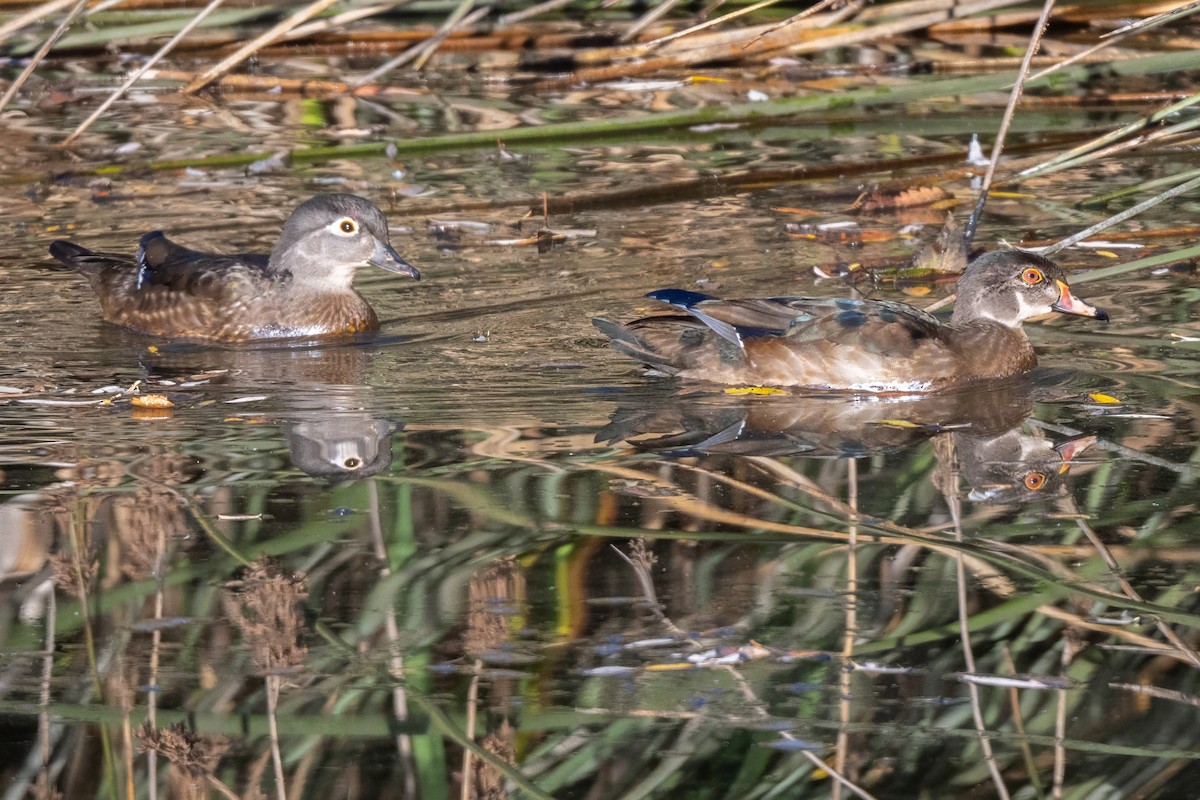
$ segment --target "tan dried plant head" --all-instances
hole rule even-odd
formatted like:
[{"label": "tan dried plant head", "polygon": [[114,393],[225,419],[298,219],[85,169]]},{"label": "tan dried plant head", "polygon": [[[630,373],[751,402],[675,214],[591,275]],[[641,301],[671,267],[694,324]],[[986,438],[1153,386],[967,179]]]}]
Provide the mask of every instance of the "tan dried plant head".
[{"label": "tan dried plant head", "polygon": [[307,628],[301,606],[307,595],[306,577],[301,573],[287,570],[275,559],[263,558],[251,565],[241,579],[227,583],[224,602],[227,615],[243,634],[244,640],[250,644],[252,661],[262,674],[276,674],[297,668],[303,664],[307,650],[303,643]]}]

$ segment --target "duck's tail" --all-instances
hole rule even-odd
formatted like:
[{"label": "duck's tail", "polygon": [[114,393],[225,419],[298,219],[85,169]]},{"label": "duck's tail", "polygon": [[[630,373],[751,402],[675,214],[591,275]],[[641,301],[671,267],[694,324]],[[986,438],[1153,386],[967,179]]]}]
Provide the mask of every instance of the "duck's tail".
[{"label": "duck's tail", "polygon": [[610,339],[614,349],[641,362],[650,368],[669,375],[702,366],[706,363],[721,363],[721,359],[729,357],[722,351],[732,348],[710,328],[692,316],[667,314],[648,317],[627,323],[622,323],[603,317],[593,319],[593,324]]},{"label": "duck's tail", "polygon": [[80,272],[90,279],[96,277],[107,267],[119,267],[123,269],[134,266],[135,261],[126,255],[97,252],[65,240],[55,240],[49,246],[49,254],[63,264]]},{"label": "duck's tail", "polygon": [[97,254],[88,249],[65,240],[55,240],[49,246],[50,255],[60,262],[69,267],[85,272],[93,268],[98,268],[98,264],[94,264],[94,258]]},{"label": "duck's tail", "polygon": [[604,317],[597,317],[592,320],[594,326],[610,338],[613,348],[625,355],[633,358],[652,368],[668,374],[674,374],[684,367],[674,362],[673,354],[668,350],[659,349],[666,343],[662,341],[661,330],[650,329],[648,337],[638,334],[646,331],[645,327],[638,325],[642,320],[626,324]]}]

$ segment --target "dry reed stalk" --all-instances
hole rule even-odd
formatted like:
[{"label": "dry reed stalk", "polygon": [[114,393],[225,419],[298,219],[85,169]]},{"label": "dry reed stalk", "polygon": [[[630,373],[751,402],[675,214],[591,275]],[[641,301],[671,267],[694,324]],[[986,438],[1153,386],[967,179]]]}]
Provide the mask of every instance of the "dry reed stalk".
[{"label": "dry reed stalk", "polygon": [[433,35],[414,45],[360,78],[353,83],[356,87],[372,83],[382,76],[411,61],[416,60],[416,68],[419,69],[440,45],[455,32],[466,28],[485,17],[491,10],[487,6],[471,11],[473,0],[463,0]]},{"label": "dry reed stalk", "polygon": [[86,130],[139,80],[149,71],[212,12],[223,4],[225,0],[213,0],[198,13],[173,37],[156,52],[152,56],[148,61],[132,73],[109,97],[70,134],[62,142],[62,146],[68,146],[82,133]]},{"label": "dry reed stalk", "polygon": [[649,8],[640,18],[633,22],[619,38],[620,42],[627,42],[633,40],[639,33],[671,12],[679,4],[679,0],[663,0]]},{"label": "dry reed stalk", "polygon": [[278,40],[282,36],[335,4],[340,0],[315,0],[246,44],[195,79],[180,91],[185,94],[193,94],[202,89],[252,55],[265,45]]},{"label": "dry reed stalk", "polygon": [[0,26],[0,41],[5,40],[9,35],[46,17],[50,17],[59,11],[71,5],[76,0],[50,0],[50,1],[35,7],[17,16]]},{"label": "dry reed stalk", "polygon": [[76,0],[76,3],[38,50],[18,77],[0,98],[0,112],[4,109],[10,101],[23,86],[54,45],[63,35],[83,9],[88,0]]},{"label": "dry reed stalk", "polygon": [[1031,67],[1032,60],[1040,46],[1042,38],[1049,23],[1055,0],[1045,0],[1040,17],[1035,25],[1020,68],[996,135],[973,213],[968,219],[963,232],[964,241],[969,249],[985,206],[987,198],[1013,117]]}]

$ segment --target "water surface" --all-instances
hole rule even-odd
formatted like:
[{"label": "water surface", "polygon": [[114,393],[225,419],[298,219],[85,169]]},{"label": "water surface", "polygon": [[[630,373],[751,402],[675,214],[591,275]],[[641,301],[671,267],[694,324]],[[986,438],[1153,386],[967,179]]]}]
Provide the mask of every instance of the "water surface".
[{"label": "water surface", "polygon": [[[900,109],[590,145],[453,151],[395,161],[382,153],[260,172],[210,166],[81,177],[83,167],[342,141],[353,123],[367,140],[452,130],[461,120],[398,100],[354,107],[266,97],[149,116],[153,91],[127,102],[68,159],[50,143],[90,110],[79,99],[51,111],[30,104],[8,125],[22,133],[3,165],[0,310],[3,584],[4,779],[8,798],[51,785],[68,797],[116,796],[128,775],[139,798],[189,780],[273,792],[272,740],[290,797],[449,797],[466,770],[478,792],[500,784],[498,762],[552,797],[681,796],[696,787],[728,797],[830,797],[833,769],[877,797],[990,795],[998,778],[1018,797],[1044,795],[1058,779],[1072,797],[1123,796],[1126,786],[1182,798],[1200,771],[1195,721],[1197,396],[1196,291],[1190,267],[1077,285],[1078,294],[1111,311],[1110,324],[1058,317],[1028,325],[1043,366],[1014,383],[928,401],[729,395],[643,376],[589,325],[597,313],[629,318],[651,307],[644,292],[670,286],[730,295],[851,293],[927,304],[953,286],[834,275],[862,263],[900,263],[938,232],[946,208],[856,213],[850,205],[868,183],[914,172],[692,191],[683,185],[726,172],[964,153],[971,131],[995,129],[989,112],[942,105],[933,117]],[[385,208],[397,249],[424,273],[419,283],[363,270],[357,285],[386,322],[375,341],[335,345],[216,347],[155,341],[106,326],[84,281],[52,264],[45,247],[62,235],[99,250],[131,251],[140,232],[160,228],[187,245],[230,251],[267,250],[291,207],[321,191],[355,191]],[[1055,240],[1105,216],[1074,204],[1119,183],[1186,169],[1187,155],[1157,154],[1039,179],[991,202],[977,241]],[[513,115],[590,114],[712,100],[696,89],[537,99],[464,87],[465,103]],[[1149,251],[1075,247],[1059,257],[1074,275]],[[789,227],[842,221],[887,235],[806,238]],[[1135,223],[1163,229],[1196,215],[1185,199]],[[1056,128],[1071,132],[1111,121],[1111,114],[1057,111]],[[546,220],[527,212],[542,194],[580,199]],[[966,177],[945,183],[960,222],[974,195]],[[170,413],[131,407],[133,386],[173,401]],[[545,225],[571,234],[543,252],[521,241]],[[1182,236],[1144,240],[1158,248],[1183,245]]]}]

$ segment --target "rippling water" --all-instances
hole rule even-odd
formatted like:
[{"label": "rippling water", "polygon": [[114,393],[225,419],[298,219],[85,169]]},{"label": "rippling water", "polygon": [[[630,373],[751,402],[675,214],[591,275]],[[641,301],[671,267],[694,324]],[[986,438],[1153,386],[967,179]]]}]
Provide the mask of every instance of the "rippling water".
[{"label": "rippling water", "polygon": [[[1111,310],[1110,324],[1060,318],[1029,324],[1043,367],[1009,386],[924,401],[724,396],[642,376],[589,325],[597,313],[629,318],[650,305],[644,292],[669,285],[723,294],[846,294],[848,280],[818,278],[855,262],[904,258],[937,232],[943,212],[851,214],[860,186],[829,180],[652,198],[661,185],[723,171],[961,151],[966,134],[896,135],[897,117],[840,123],[837,137],[815,123],[597,146],[517,148],[516,161],[467,150],[394,162],[382,154],[250,175],[241,168],[132,172],[110,179],[19,179],[68,167],[37,131],[74,124],[78,110],[57,121],[30,107],[25,140],[6,162],[0,245],[2,537],[6,797],[20,797],[43,776],[70,797],[109,796],[128,774],[141,798],[162,775],[269,788],[274,740],[291,797],[449,795],[465,770],[482,786],[501,768],[555,797],[681,796],[689,785],[732,797],[828,797],[831,768],[881,798],[989,793],[988,752],[1013,793],[1043,792],[1060,764],[1073,797],[1153,770],[1173,792],[1197,774],[1195,733],[1197,370],[1194,276],[1188,268],[1079,285],[1078,294]],[[420,283],[364,270],[357,284],[386,323],[375,341],[342,345],[214,347],[156,341],[105,326],[83,280],[53,265],[45,247],[62,235],[99,250],[132,250],[141,231],[160,228],[187,245],[232,251],[268,249],[289,209],[312,194],[331,190],[359,192],[386,209],[397,249],[424,272]],[[1118,181],[1183,166],[1159,156],[1105,173],[1068,172],[994,201],[978,241],[1055,239],[1102,217],[1071,204]],[[186,129],[158,118],[135,130],[141,160],[293,144],[295,101],[261,101],[228,108],[254,128],[223,141],[205,111]],[[543,225],[521,202],[545,193],[593,199],[547,221],[575,234],[546,251],[515,243]],[[850,220],[903,237],[843,244],[797,238],[784,226]],[[132,107],[82,149],[85,166],[105,164],[130,129]],[[856,281],[866,295],[925,303],[951,291],[945,283],[904,294],[890,281]],[[1073,271],[1114,263],[1111,254],[1075,248],[1060,259]],[[131,407],[133,384],[174,402],[169,412]],[[1184,200],[1138,223],[1165,228],[1196,210]],[[605,193],[645,186],[648,199],[599,202]],[[466,211],[477,200],[511,206]],[[1064,115],[1063,129],[1092,121]]]}]

